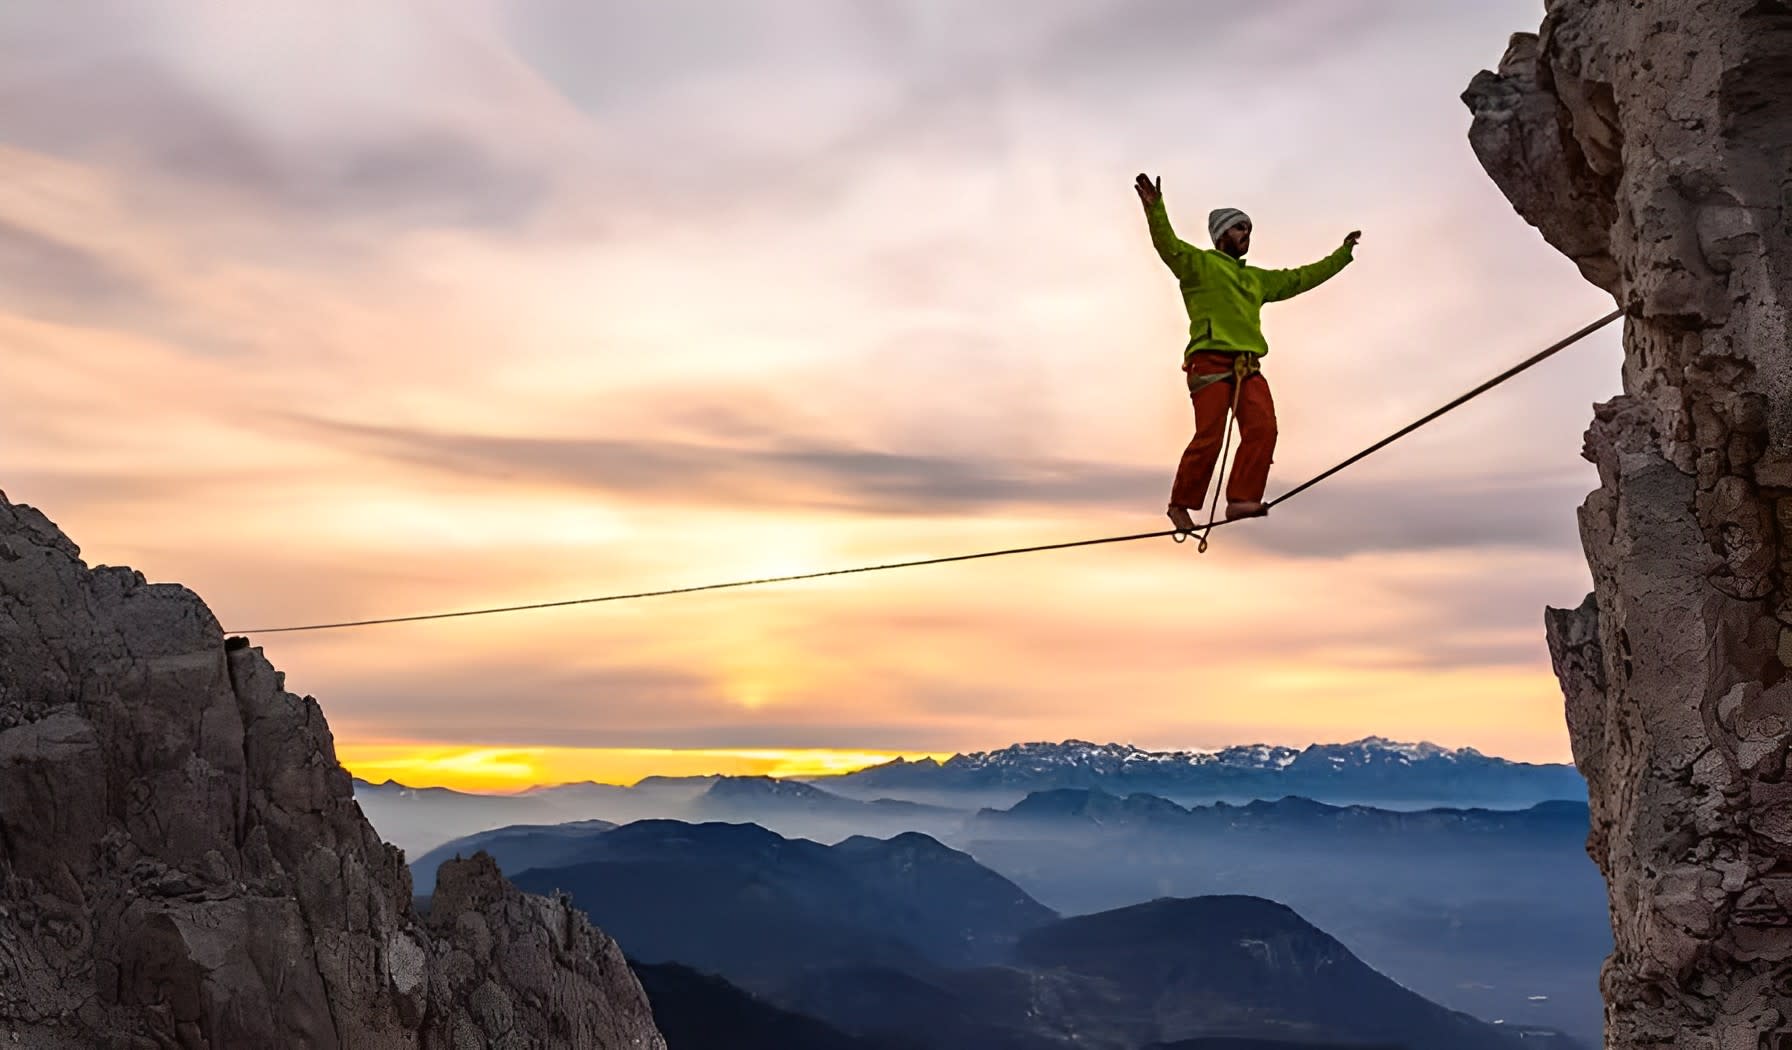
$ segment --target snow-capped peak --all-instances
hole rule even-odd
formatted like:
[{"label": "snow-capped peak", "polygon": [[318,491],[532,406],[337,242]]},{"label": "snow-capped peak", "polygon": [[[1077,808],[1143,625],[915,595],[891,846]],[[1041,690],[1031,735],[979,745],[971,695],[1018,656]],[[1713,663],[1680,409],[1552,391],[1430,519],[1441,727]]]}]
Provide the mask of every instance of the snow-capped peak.
[{"label": "snow-capped peak", "polygon": [[1486,758],[1473,748],[1449,749],[1428,741],[1405,743],[1376,735],[1345,743],[1312,745],[1304,749],[1268,744],[1233,745],[1216,750],[1196,748],[1156,751],[1129,745],[1072,739],[1059,742],[1038,741],[1018,743],[997,750],[957,754],[944,765],[962,770],[1044,771],[1074,769],[1106,772],[1196,766],[1216,766],[1255,770],[1284,770],[1306,755],[1306,764],[1328,763],[1335,766],[1381,763],[1407,764],[1432,760],[1451,761]]}]

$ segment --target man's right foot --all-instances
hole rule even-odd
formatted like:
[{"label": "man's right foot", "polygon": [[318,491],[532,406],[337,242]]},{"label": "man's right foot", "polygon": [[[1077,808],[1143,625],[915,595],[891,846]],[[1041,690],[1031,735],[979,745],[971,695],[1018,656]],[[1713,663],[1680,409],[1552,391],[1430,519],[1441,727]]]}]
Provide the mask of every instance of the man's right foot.
[{"label": "man's right foot", "polygon": [[1190,514],[1188,508],[1172,505],[1167,508],[1167,513],[1177,532],[1193,532],[1198,526]]},{"label": "man's right foot", "polygon": [[1226,517],[1228,521],[1237,519],[1264,516],[1269,512],[1266,504],[1260,501],[1236,501],[1227,503]]}]

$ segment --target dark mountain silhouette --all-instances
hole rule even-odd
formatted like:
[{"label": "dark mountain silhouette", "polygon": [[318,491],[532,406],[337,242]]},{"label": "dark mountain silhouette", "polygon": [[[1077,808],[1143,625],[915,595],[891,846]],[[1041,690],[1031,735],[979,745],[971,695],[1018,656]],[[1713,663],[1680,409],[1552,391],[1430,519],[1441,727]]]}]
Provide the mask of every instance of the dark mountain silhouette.
[{"label": "dark mountain silhouette", "polygon": [[1069,914],[1108,910],[1163,896],[1185,897],[1248,893],[1282,901],[1341,939],[1371,966],[1435,1001],[1483,1017],[1561,1028],[1596,1042],[1603,1014],[1597,975],[1611,944],[1601,878],[1584,851],[1589,819],[1584,803],[1552,802],[1520,811],[1446,810],[1407,812],[1328,806],[1301,799],[1186,808],[1160,798],[1085,790],[1037,792],[1009,810],[980,812],[958,844],[1050,906]]},{"label": "dark mountain silhouette", "polygon": [[[1008,810],[982,810],[945,847],[924,835],[845,839],[835,847],[791,846],[802,854],[831,849],[830,876],[857,887],[842,897],[784,885],[781,900],[808,894],[823,903],[872,897],[895,916],[914,912],[913,899],[931,902],[934,930],[979,931],[990,923],[974,909],[1012,896],[954,892],[952,880],[991,868],[1049,907],[1068,914],[1103,911],[1154,899],[1248,893],[1282,901],[1348,944],[1368,965],[1444,1006],[1503,1021],[1510,1030],[1529,1025],[1563,1028],[1597,1042],[1602,1013],[1596,976],[1610,943],[1599,876],[1584,852],[1588,813],[1583,802],[1548,802],[1520,811],[1464,810],[1396,811],[1327,805],[1300,798],[1188,807],[1150,795],[1119,796],[1093,788],[1033,792]],[[600,822],[584,828],[512,828],[470,837],[428,854],[415,865],[416,885],[426,891],[430,864],[484,848],[509,871],[568,867],[613,856],[584,853],[586,840],[604,835]],[[786,963],[800,965],[804,950],[822,950],[829,967],[895,965],[912,981],[917,963],[898,946],[880,954],[861,950],[897,928],[863,906],[847,928],[868,933],[841,935],[838,910],[812,928],[804,910],[783,911],[794,925],[781,931],[769,920],[764,933],[791,947]],[[865,806],[801,784],[757,778],[704,778],[701,792],[792,799],[796,806]],[[919,953],[927,961],[999,958],[999,946],[966,942]],[[691,954],[682,948],[662,956],[717,968],[758,957]],[[928,939],[896,931],[895,943],[912,947]],[[914,883],[911,892],[882,883],[898,874]],[[921,856],[906,861],[890,855],[906,847]],[[783,983],[789,970],[780,964],[774,978]],[[861,850],[871,862],[854,867]]]},{"label": "dark mountain silhouette", "polygon": [[616,824],[651,819],[753,823],[784,834],[831,842],[857,834],[891,835],[910,830],[938,834],[957,831],[970,810],[926,805],[904,800],[848,798],[796,780],[762,777],[648,777],[631,787],[584,782],[533,788],[519,794],[487,795],[437,788],[415,788],[392,781],[377,784],[355,780],[355,798],[382,836],[416,858],[459,839],[510,826],[600,820]]},{"label": "dark mountain silhouette", "polygon": [[952,808],[884,798],[848,798],[804,782],[760,776],[719,778],[678,815],[678,819],[753,823],[784,834],[831,842],[856,834],[891,835],[906,831],[920,831],[935,835],[957,831],[969,813],[965,808]]},{"label": "dark mountain silhouette", "polygon": [[909,1050],[902,1045],[850,1035],[819,1020],[779,1008],[752,995],[720,977],[675,964],[649,964],[631,961],[631,965],[651,1004],[656,1024],[665,1038],[668,1050],[889,1050]]},{"label": "dark mountain silhouette", "polygon": [[1403,807],[1466,805],[1519,807],[1554,798],[1583,799],[1584,786],[1569,766],[1533,766],[1428,744],[1401,744],[1374,737],[1348,744],[1317,745],[1301,750],[1257,744],[1213,752],[1153,752],[1119,744],[1019,744],[995,751],[956,756],[945,762],[900,760],[842,776],[797,780],[762,777],[648,777],[630,787],[586,782],[537,787],[514,795],[492,795],[355,781],[356,800],[383,837],[415,856],[464,835],[511,825],[598,819],[620,824],[643,819],[714,820],[755,823],[784,834],[831,842],[856,834],[890,835],[913,830],[944,838],[956,833],[963,818],[979,806],[1009,806],[1032,792],[1064,788],[1095,788],[1122,796],[1141,792],[1185,803],[1279,798],[1292,795],[1337,802],[1383,803]]},{"label": "dark mountain silhouette", "polygon": [[1334,940],[1280,905],[1254,897],[1169,900],[1048,924],[1024,936],[1009,964],[968,969],[906,969],[884,966],[818,968],[795,974],[773,994],[785,1005],[849,1029],[889,1038],[910,1038],[933,1050],[1070,1050],[1127,1050],[1158,1041],[1229,1036],[1318,1045],[1397,1045],[1409,1050],[1516,1050],[1520,1044],[1501,1029],[1434,1005],[1371,970]]},{"label": "dark mountain silhouette", "polygon": [[1226,1037],[1185,1039],[1172,1043],[1155,1043],[1143,1050],[1404,1050],[1394,1044],[1333,1043],[1293,1042],[1278,1040]]},{"label": "dark mountain silhouette", "polygon": [[423,895],[432,893],[437,869],[446,861],[484,851],[493,857],[504,871],[518,872],[537,867],[554,867],[576,862],[591,839],[615,828],[614,824],[599,819],[545,825],[533,824],[515,825],[465,836],[428,852],[410,864],[415,894]]},{"label": "dark mountain silhouette", "polygon": [[[1234,1037],[1198,1037],[1191,1039],[1152,1044],[1140,1050],[1407,1050],[1404,1046],[1392,1043],[1374,1043],[1269,1039]],[[1507,1037],[1507,1045],[1514,1050],[1588,1050],[1585,1045],[1557,1032],[1516,1026],[1505,1026],[1501,1030]]]},{"label": "dark mountain silhouette", "polygon": [[1118,1016],[1138,1018],[1165,1038],[1213,1036],[1390,1042],[1417,1050],[1512,1050],[1507,1037],[1487,1024],[1435,1005],[1369,968],[1338,942],[1285,906],[1254,896],[1161,900],[1098,914],[1063,920],[1023,936],[1016,955],[1020,964],[1039,971],[1066,971],[1103,982],[1118,996]]},{"label": "dark mountain silhouette", "polygon": [[801,781],[757,776],[718,778],[695,802],[696,813],[716,816],[776,813],[780,811],[855,818],[886,817],[902,814],[918,816],[949,817],[963,816],[962,811],[893,799],[862,800],[845,797]]},{"label": "dark mountain silhouette", "polygon": [[1386,979],[1285,906],[1250,897],[1168,900],[1064,921],[969,855],[914,832],[883,841],[859,836],[830,847],[745,825],[645,821],[585,837],[576,864],[520,872],[514,881],[535,892],[565,891],[644,965],[675,963],[709,972],[782,1009],[818,1019],[850,1034],[931,1050],[1129,1050],[1158,1041],[1214,1036],[1367,1043],[1397,1038],[1413,1050],[1513,1050],[1500,1030],[1438,1006]]},{"label": "dark mountain silhouette", "polygon": [[591,838],[576,865],[518,873],[518,885],[565,891],[591,915],[611,915],[621,928],[615,934],[633,957],[649,962],[676,961],[719,973],[755,990],[767,976],[819,966],[969,964],[1004,954],[1021,932],[1056,917],[1009,881],[927,837],[911,833],[888,841],[856,840],[838,847],[785,838],[752,825],[642,821]]},{"label": "dark mountain silhouette", "polygon": [[1112,996],[1073,975],[1038,974],[1010,967],[911,969],[865,966],[815,969],[792,975],[776,993],[790,1008],[826,1018],[840,1027],[927,1050],[1130,1050],[1137,1042],[1130,1034],[1116,1032],[1105,1015]]},{"label": "dark mountain silhouette", "polygon": [[1057,917],[1004,877],[975,861],[972,857],[919,833],[906,833],[887,840],[858,836],[832,847],[833,852],[862,885],[895,909],[886,917],[921,944],[928,945],[930,957],[947,963],[989,961],[1006,957],[1016,934]]},{"label": "dark mountain silhouette", "polygon": [[1444,838],[1475,847],[1497,837],[1506,846],[1523,843],[1551,845],[1585,839],[1589,812],[1586,803],[1563,800],[1543,802],[1522,810],[1455,809],[1391,810],[1358,805],[1335,806],[1296,796],[1233,805],[1224,802],[1188,807],[1160,797],[1139,793],[1123,796],[1088,788],[1036,791],[1006,810],[982,809],[967,823],[966,834],[973,838],[1019,830],[1096,828],[1109,832],[1131,831],[1257,833],[1286,836],[1291,832],[1361,838],[1379,836],[1411,841],[1416,836],[1426,837],[1426,849],[1435,849]]}]

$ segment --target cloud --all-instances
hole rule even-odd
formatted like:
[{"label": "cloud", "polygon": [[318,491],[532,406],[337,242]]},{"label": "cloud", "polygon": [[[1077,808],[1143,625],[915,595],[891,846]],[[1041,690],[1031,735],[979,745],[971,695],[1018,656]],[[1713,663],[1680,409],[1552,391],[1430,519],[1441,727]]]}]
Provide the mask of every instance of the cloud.
[{"label": "cloud", "polygon": [[78,470],[50,470],[21,465],[6,471],[6,480],[22,498],[25,493],[44,506],[70,512],[76,509],[128,507],[134,505],[169,502],[198,504],[246,490],[262,479],[255,472],[241,469],[209,469],[207,464],[170,465],[166,468],[138,473],[116,469]]},{"label": "cloud", "polygon": [[852,744],[896,750],[924,750],[929,732],[903,716],[887,721],[837,702],[824,714],[814,701],[754,709],[730,701],[712,676],[656,665],[598,664],[570,672],[530,661],[498,659],[422,664],[397,674],[364,668],[338,682],[326,679],[290,683],[290,688],[317,691],[328,715],[366,736],[399,735],[418,741],[478,741],[497,746],[638,747],[692,748],[717,747],[828,748]]},{"label": "cloud", "polygon": [[[1454,480],[1416,479],[1410,482],[1333,479],[1301,494],[1261,521],[1248,523],[1231,534],[1216,534],[1215,542],[1238,541],[1262,552],[1304,559],[1330,559],[1377,551],[1426,551],[1499,547],[1561,551],[1575,548],[1579,529],[1572,509],[1595,484],[1591,477],[1566,476],[1548,477],[1479,476]],[[1279,485],[1272,480],[1272,497]]]},{"label": "cloud", "polygon": [[704,677],[670,668],[642,666],[598,666],[573,671],[500,658],[450,661],[407,669],[402,673],[364,667],[345,683],[309,682],[303,688],[318,690],[328,704],[356,722],[405,732],[423,739],[478,739],[501,743],[565,743],[579,747],[629,743],[642,728],[662,725],[667,711],[679,711],[682,718],[717,718],[728,706]]},{"label": "cloud", "polygon": [[0,305],[29,317],[77,323],[97,312],[134,314],[139,317],[153,309],[158,300],[150,281],[142,280],[93,251],[46,234],[18,226],[0,216]]},{"label": "cloud", "polygon": [[461,225],[504,227],[520,225],[548,198],[552,182],[546,172],[512,161],[482,147],[479,142],[440,131],[417,131],[408,136],[343,152],[329,167],[311,172],[311,182],[287,189],[287,197],[319,209],[351,212],[358,215],[398,217],[417,223],[448,222]]},{"label": "cloud", "polygon": [[[141,227],[131,227],[130,213],[95,194],[57,184],[57,176],[71,172],[66,166],[35,164],[33,158],[0,148],[0,163],[8,166],[11,185],[0,191],[0,326],[10,338],[8,349],[21,350],[25,340],[43,345],[58,325],[65,337],[106,328],[140,344],[145,335],[212,357],[239,351],[242,345],[234,336],[196,314],[178,286],[161,267],[168,255],[143,248]],[[49,325],[19,324],[18,319]]]},{"label": "cloud", "polygon": [[[1143,113],[1164,122],[1159,154],[1192,122],[1217,135],[1224,124],[1245,119],[1223,86],[1267,67],[1345,55],[1350,44],[1401,18],[1427,15],[1427,5],[1345,0],[1319,6],[1303,0],[1267,0],[1243,9],[1163,0],[994,2],[971,9],[924,0],[858,6],[807,0],[728,8],[684,0],[640,6],[559,1],[501,6],[498,24],[508,46],[596,127],[604,141],[634,143],[630,152],[605,151],[586,173],[611,191],[615,208],[661,223],[720,224],[770,212],[796,215],[838,204],[895,164],[910,167],[973,161],[995,179],[1020,160],[1027,141],[1070,117],[1081,134],[1107,135],[1099,119],[1082,124],[1079,109],[1093,98],[1128,110],[1131,124]],[[1259,97],[1296,95],[1270,79]],[[1125,175],[1116,177],[1117,196],[1124,196]]]},{"label": "cloud", "polygon": [[[1305,261],[1343,216],[1371,231],[1361,263],[1343,283],[1270,318],[1284,428],[1275,487],[1320,469],[1584,319],[1588,294],[1485,183],[1461,137],[1460,84],[1534,13],[1534,1],[1282,0],[1253,6],[1126,0],[666,3],[470,0],[253,6],[147,0],[110,5],[0,5],[0,356],[16,405],[0,421],[8,483],[62,518],[91,552],[200,589],[234,627],[470,608],[795,572],[1142,530],[1156,525],[1189,416],[1175,367],[1181,306],[1149,248],[1127,183],[1141,167],[1164,173],[1185,226],[1215,196],[1264,214],[1269,264]],[[1588,404],[1611,392],[1617,352],[1609,347],[1515,385],[1255,522],[1221,531],[1207,557],[1164,542],[686,599],[275,638],[269,650],[349,733],[434,734],[445,742],[936,747],[1048,734],[1225,742],[1268,732],[1451,735],[1515,725],[1533,754],[1563,752],[1558,699],[1536,648],[1538,608],[1584,591],[1571,508],[1593,481],[1573,459]]]},{"label": "cloud", "polygon": [[1165,483],[1158,472],[1100,463],[918,455],[846,447],[790,438],[766,447],[735,447],[657,440],[508,437],[299,419],[300,425],[330,441],[398,461],[450,472],[519,480],[545,481],[602,493],[765,506],[802,506],[876,514],[969,514],[1001,507],[1061,504],[1119,506],[1139,503]]},{"label": "cloud", "polygon": [[[146,42],[137,50],[78,45],[55,64],[30,60],[31,34],[18,34],[9,43],[0,35],[0,65],[10,104],[0,100],[0,130],[12,145],[54,156],[91,160],[130,169],[136,177],[128,183],[143,200],[178,191],[190,197],[222,194],[230,203],[275,211],[270,221],[304,218],[394,228],[440,225],[508,229],[524,224],[552,195],[554,180],[548,159],[526,141],[482,136],[475,130],[420,113],[368,133],[349,122],[332,132],[298,131],[253,110],[254,93],[223,95],[208,88],[165,49]],[[87,17],[70,9],[70,20]]]},{"label": "cloud", "polygon": [[[1102,462],[978,455],[921,455],[848,447],[812,438],[781,436],[762,423],[748,430],[753,444],[712,444],[650,439],[538,438],[447,432],[300,418],[297,424],[330,442],[393,460],[456,474],[549,483],[620,496],[766,507],[797,506],[867,514],[962,515],[1023,508],[1108,508],[1117,512],[1158,506],[1173,463],[1154,469]],[[1592,484],[1589,478],[1566,476],[1481,475],[1458,479],[1375,480],[1333,479],[1305,492],[1266,519],[1233,526],[1216,536],[1277,556],[1322,560],[1365,553],[1490,548],[1571,550],[1577,541],[1577,527],[1572,510]]]}]

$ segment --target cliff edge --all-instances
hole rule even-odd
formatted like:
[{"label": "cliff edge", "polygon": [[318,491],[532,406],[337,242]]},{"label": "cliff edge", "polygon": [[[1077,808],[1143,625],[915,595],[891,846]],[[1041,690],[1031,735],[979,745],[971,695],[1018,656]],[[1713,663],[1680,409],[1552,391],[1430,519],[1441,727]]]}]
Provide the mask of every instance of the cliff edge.
[{"label": "cliff edge", "polygon": [[1603,971],[1608,1047],[1701,1050],[1784,1050],[1792,1045],[1792,787],[1786,761],[1792,738],[1792,277],[1792,5],[1783,0],[1549,0],[1540,33],[1514,35],[1498,71],[1478,74],[1463,97],[1474,115],[1469,138],[1484,167],[1522,216],[1625,309],[1623,395],[1597,407],[1584,447],[1601,480],[1579,513],[1595,590],[1578,609],[1548,611],[1546,626],[1577,764],[1588,781],[1592,822],[1588,849],[1607,877],[1616,946]]},{"label": "cliff edge", "polygon": [[443,865],[429,915],[416,913],[402,853],[380,840],[357,806],[316,701],[293,695],[259,649],[227,643],[216,620],[197,596],[179,585],[149,584],[132,569],[84,566],[76,546],[41,513],[0,497],[0,1043],[44,1050],[294,1047],[360,1050],[584,1047],[665,1050],[645,998],[616,944],[563,902],[520,893],[485,855]]}]

